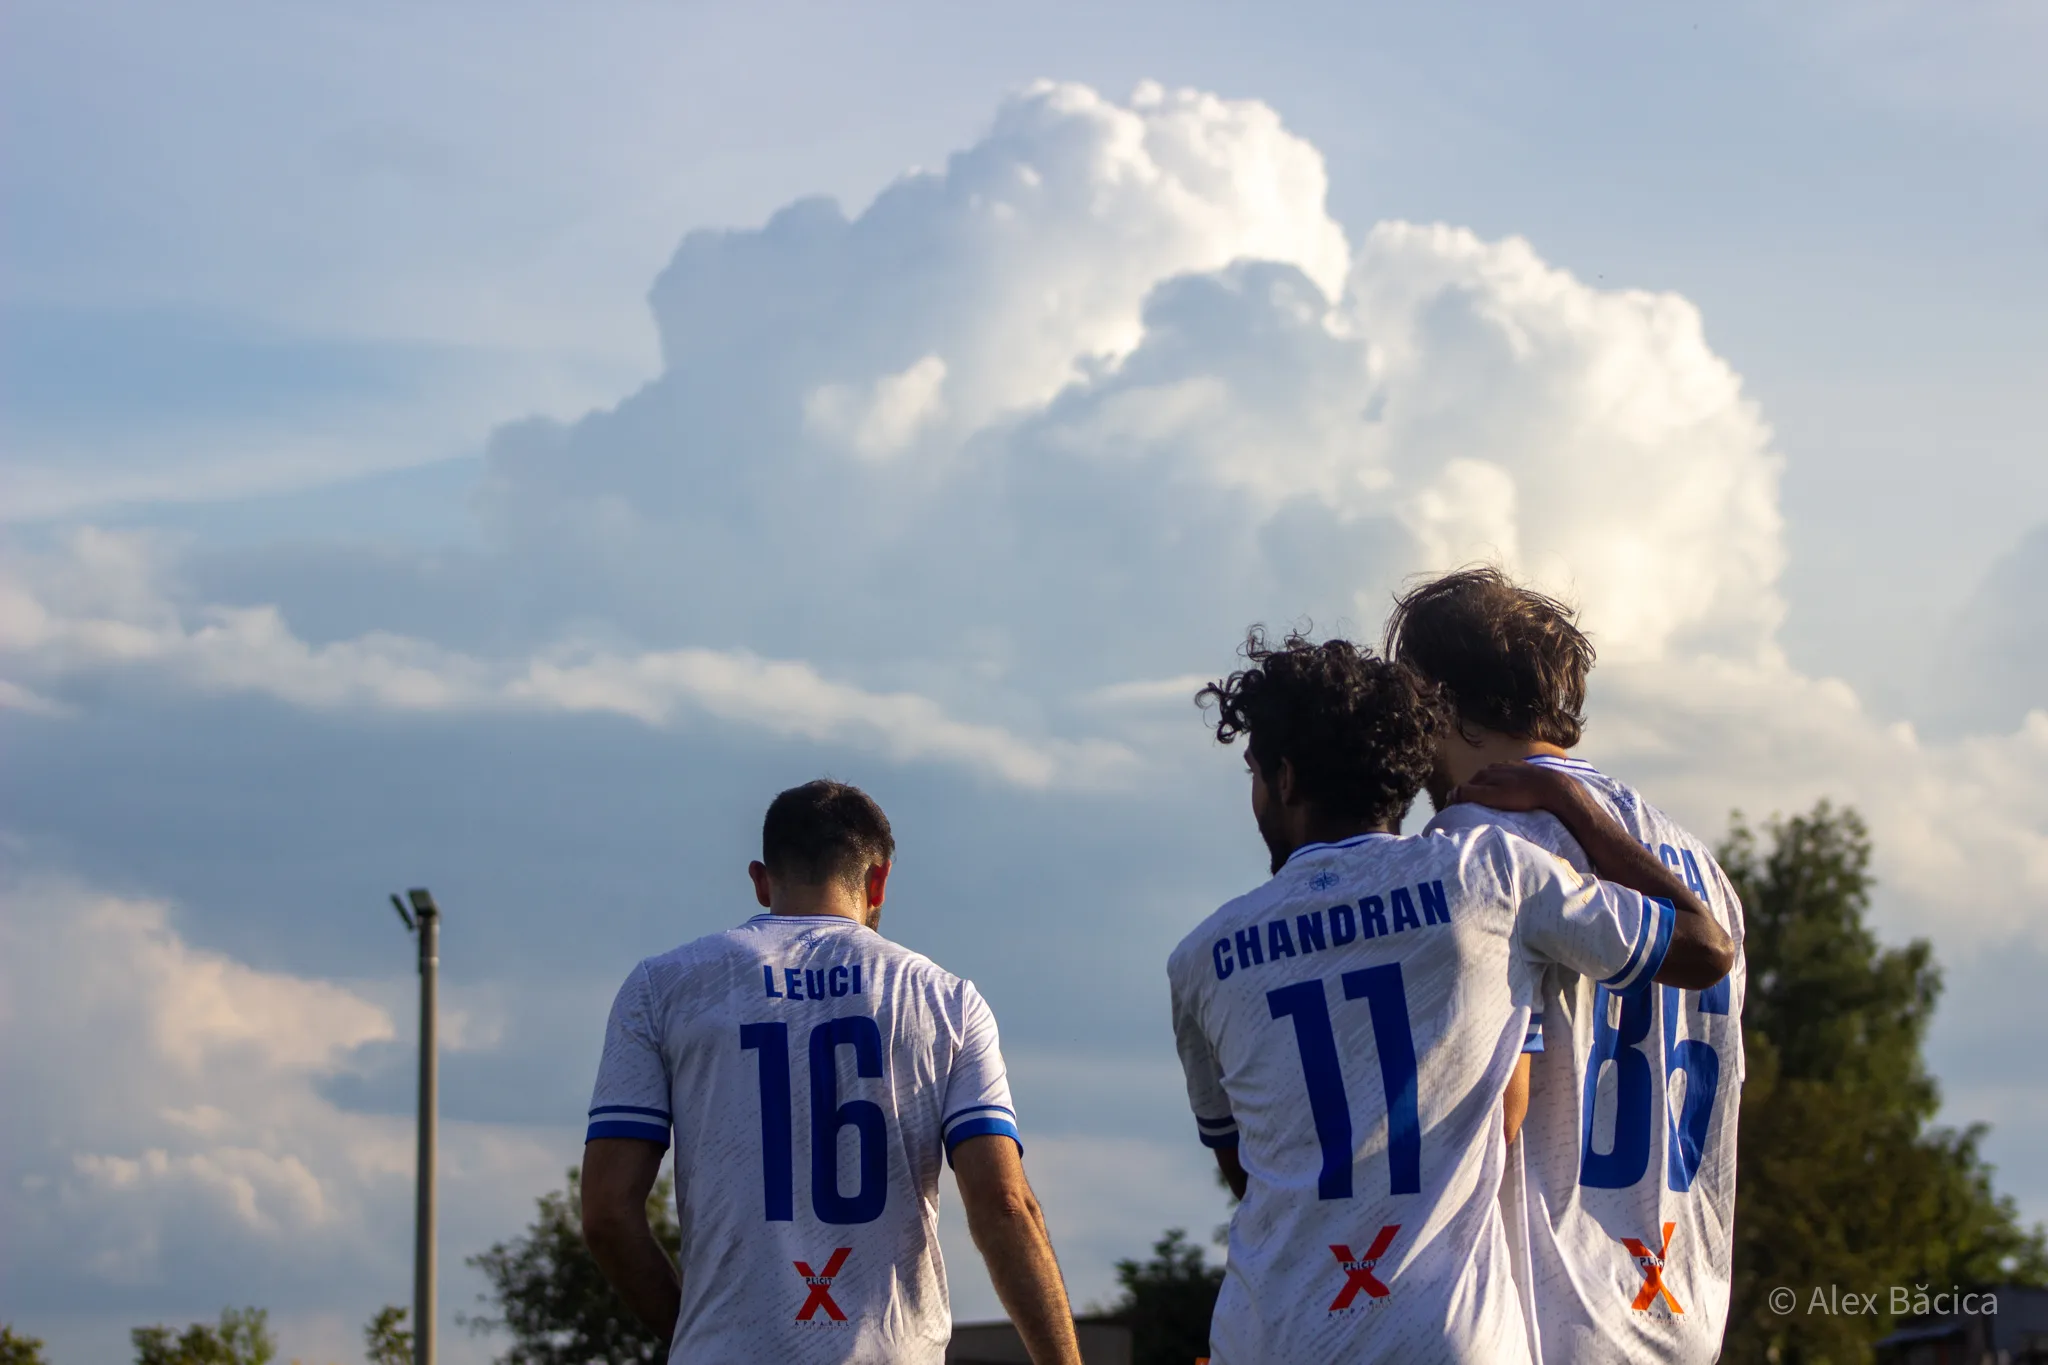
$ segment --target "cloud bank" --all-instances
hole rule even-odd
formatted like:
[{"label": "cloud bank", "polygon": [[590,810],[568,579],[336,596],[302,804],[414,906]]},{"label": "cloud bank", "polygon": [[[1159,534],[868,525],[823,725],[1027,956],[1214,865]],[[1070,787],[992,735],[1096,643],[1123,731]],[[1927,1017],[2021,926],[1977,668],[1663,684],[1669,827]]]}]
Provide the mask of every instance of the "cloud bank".
[{"label": "cloud bank", "polygon": [[[10,1228],[3,1260],[10,1298],[23,1305],[80,1306],[80,1286],[96,1284],[140,1304],[161,1301],[165,1287],[192,1281],[263,1283],[285,1309],[322,1302],[324,1276],[359,1277],[406,1224],[414,1163],[410,1119],[350,1112],[326,1099],[321,1084],[350,1070],[363,1049],[398,1037],[391,1014],[358,991],[336,983],[259,970],[218,952],[193,948],[173,926],[167,906],[47,879],[13,879],[3,889],[11,911],[0,927],[0,1064],[11,1093],[43,1102],[9,1104],[3,1118],[8,1178],[0,1189],[0,1216]],[[560,1163],[552,1145],[529,1133],[455,1125],[447,1142],[452,1204],[472,1206],[492,1181],[544,1181]],[[393,1276],[387,1297],[401,1298],[402,1277]]]},{"label": "cloud bank", "polygon": [[[161,582],[162,567],[145,538],[86,529],[74,535],[56,556],[18,557],[0,566],[0,654],[37,687],[84,675],[143,668],[201,693],[254,693],[308,709],[360,708],[415,712],[546,711],[617,714],[664,729],[692,714],[781,736],[840,743],[897,760],[953,763],[1026,788],[1107,780],[1130,765],[1132,754],[1118,743],[1050,740],[1035,744],[997,727],[954,720],[930,699],[908,692],[875,693],[828,679],[807,663],[763,659],[745,650],[678,649],[621,655],[578,645],[560,645],[543,656],[508,663],[482,660],[407,636],[378,632],[314,647],[293,633],[276,606],[204,606],[190,625]],[[19,679],[6,681],[0,705],[44,715],[63,715],[67,708]]]},{"label": "cloud bank", "polygon": [[1141,730],[1095,735],[1086,696],[1150,677],[1220,669],[1242,624],[1302,617],[1372,635],[1391,589],[1413,572],[1492,558],[1579,602],[1605,662],[1589,753],[1648,764],[1684,815],[1713,828],[1730,805],[1769,810],[1823,790],[1871,811],[1887,877],[1930,910],[1959,868],[1992,849],[2015,872],[1951,933],[2011,933],[2048,886],[2033,822],[2041,791],[1988,755],[2030,751],[2033,721],[2005,743],[1909,740],[1837,685],[1790,670],[1779,646],[1784,536],[1771,431],[1683,297],[1589,287],[1514,238],[1490,242],[1448,226],[1381,222],[1353,247],[1325,210],[1322,158],[1262,105],[1146,86],[1122,106],[1081,87],[1043,83],[1007,102],[985,138],[937,171],[906,175],[852,220],[826,200],[794,203],[759,229],[692,232],[650,293],[666,368],[625,401],[572,423],[528,419],[493,437],[477,505],[492,538],[473,604],[511,622],[521,653],[492,660],[383,630],[311,646],[291,633],[276,604],[201,604],[183,625],[132,550],[89,535],[72,543],[72,615],[15,582],[0,627],[20,666],[6,695],[16,707],[61,707],[53,674],[147,662],[197,689],[257,691],[314,708],[605,710],[663,726],[690,714],[910,761],[951,762],[1027,788],[1095,784],[1175,761]]}]

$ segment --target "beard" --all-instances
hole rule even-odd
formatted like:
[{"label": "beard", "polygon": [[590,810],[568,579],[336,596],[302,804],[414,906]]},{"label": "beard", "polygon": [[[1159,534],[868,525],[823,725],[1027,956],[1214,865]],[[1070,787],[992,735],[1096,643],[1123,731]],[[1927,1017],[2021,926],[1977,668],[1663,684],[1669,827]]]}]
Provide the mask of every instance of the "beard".
[{"label": "beard", "polygon": [[1276,811],[1269,807],[1268,813],[1259,817],[1257,821],[1259,832],[1269,851],[1270,859],[1270,872],[1275,875],[1280,871],[1297,847],[1288,841],[1286,835],[1277,829]]}]

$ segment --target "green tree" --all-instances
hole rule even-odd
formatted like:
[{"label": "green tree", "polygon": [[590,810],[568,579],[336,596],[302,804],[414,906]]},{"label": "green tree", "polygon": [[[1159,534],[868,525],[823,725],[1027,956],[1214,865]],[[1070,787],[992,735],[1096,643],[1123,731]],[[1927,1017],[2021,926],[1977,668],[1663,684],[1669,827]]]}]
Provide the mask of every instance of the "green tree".
[{"label": "green tree", "polygon": [[365,1351],[369,1365],[413,1365],[413,1333],[404,1326],[408,1313],[407,1309],[393,1305],[385,1305],[364,1327]]},{"label": "green tree", "polygon": [[44,1353],[44,1344],[40,1339],[16,1333],[9,1324],[0,1324],[0,1365],[47,1365],[47,1359]]},{"label": "green tree", "polygon": [[1131,1328],[1133,1339],[1133,1365],[1185,1365],[1209,1354],[1209,1328],[1224,1274],[1222,1266],[1208,1264],[1202,1247],[1189,1242],[1183,1229],[1169,1229],[1154,1246],[1152,1259],[1143,1263],[1128,1259],[1117,1262],[1117,1275],[1123,1294],[1109,1312]]},{"label": "green tree", "polygon": [[[629,1365],[658,1365],[666,1358],[662,1341],[627,1310],[605,1280],[582,1240],[580,1229],[580,1172],[570,1169],[566,1188],[540,1197],[536,1218],[521,1235],[467,1260],[485,1275],[491,1289],[483,1298],[495,1312],[464,1319],[472,1331],[504,1330],[513,1338],[500,1365]],[[680,1252],[680,1234],[673,1212],[671,1180],[663,1175],[649,1196],[648,1214],[656,1239],[674,1259]]]},{"label": "green tree", "polygon": [[[1940,1100],[1921,1051],[1942,983],[1926,940],[1884,948],[1868,927],[1871,843],[1857,814],[1822,803],[1808,814],[1770,823],[1768,849],[1738,815],[1720,857],[1745,906],[1748,991],[1743,1020],[1748,1072],[1740,1112],[1733,1299],[1724,1357],[1730,1364],[1842,1365],[1872,1359],[1872,1343],[1894,1327],[1890,1317],[1807,1312],[1815,1285],[1880,1293],[1880,1309],[1890,1306],[1889,1286],[2043,1283],[2048,1267],[2041,1231],[2022,1229],[2013,1203],[1993,1192],[1991,1169],[1980,1158],[1981,1125],[1960,1132],[1930,1126]],[[1797,1296],[1793,1313],[1772,1312],[1766,1296],[1782,1286]]]},{"label": "green tree", "polygon": [[163,1325],[135,1328],[130,1332],[136,1353],[136,1365],[267,1365],[275,1356],[275,1343],[269,1331],[266,1311],[253,1308],[223,1310],[217,1327],[194,1322],[180,1334]]}]

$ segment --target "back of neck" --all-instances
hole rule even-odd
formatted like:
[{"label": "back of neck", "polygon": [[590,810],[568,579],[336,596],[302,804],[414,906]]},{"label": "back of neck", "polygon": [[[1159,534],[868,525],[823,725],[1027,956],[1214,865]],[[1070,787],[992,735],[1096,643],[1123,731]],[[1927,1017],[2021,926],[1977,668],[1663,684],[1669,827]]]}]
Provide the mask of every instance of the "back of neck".
[{"label": "back of neck", "polygon": [[1568,757],[1567,750],[1548,742],[1487,730],[1469,730],[1453,739],[1447,756],[1448,776],[1453,787],[1467,781],[1483,769],[1496,763],[1515,762],[1538,756]]}]

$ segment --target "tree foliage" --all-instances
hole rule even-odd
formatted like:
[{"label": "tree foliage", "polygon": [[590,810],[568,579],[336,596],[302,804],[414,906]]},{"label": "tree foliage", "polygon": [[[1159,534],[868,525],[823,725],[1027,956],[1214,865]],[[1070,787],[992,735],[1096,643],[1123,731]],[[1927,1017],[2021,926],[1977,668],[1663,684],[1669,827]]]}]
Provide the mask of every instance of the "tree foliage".
[{"label": "tree foliage", "polygon": [[135,1328],[130,1332],[136,1353],[136,1365],[266,1365],[275,1357],[275,1342],[269,1330],[266,1311],[253,1308],[223,1309],[217,1326],[194,1322],[180,1334],[163,1325]]},{"label": "tree foliage", "polygon": [[[659,1365],[667,1358],[662,1341],[632,1314],[609,1286],[583,1242],[580,1229],[580,1171],[569,1170],[566,1188],[540,1197],[535,1220],[519,1235],[467,1260],[482,1271],[491,1288],[483,1298],[495,1311],[464,1320],[473,1331],[504,1330],[513,1340],[499,1360],[503,1365]],[[656,1238],[674,1259],[680,1252],[680,1234],[673,1211],[671,1180],[663,1175],[650,1194],[647,1213]]]},{"label": "tree foliage", "polygon": [[[1814,1286],[1881,1293],[1880,1309],[1889,1305],[1889,1286],[2043,1283],[2048,1270],[2041,1232],[2022,1230],[2012,1200],[1994,1194],[1991,1171],[1978,1154],[1983,1127],[1957,1131],[1930,1126],[1940,1101],[1921,1051],[1942,983],[1927,941],[1883,948],[1865,923],[1872,886],[1869,838],[1857,814],[1822,803],[1808,814],[1770,823],[1768,848],[1738,816],[1720,857],[1745,906],[1748,991],[1743,1020],[1748,1072],[1740,1109],[1734,1293],[1724,1359],[1733,1364],[1868,1361],[1872,1343],[1893,1328],[1889,1317],[1806,1312]],[[1772,1312],[1766,1296],[1783,1286],[1796,1292],[1795,1312]]]},{"label": "tree foliage", "polygon": [[40,1339],[16,1333],[9,1324],[0,1324],[0,1365],[47,1365],[47,1359],[44,1353],[44,1344]]},{"label": "tree foliage", "polygon": [[395,1305],[385,1305],[364,1327],[365,1353],[368,1365],[413,1365],[413,1333],[404,1326],[409,1310]]},{"label": "tree foliage", "polygon": [[1133,1365],[1181,1365],[1209,1355],[1209,1328],[1224,1273],[1222,1266],[1208,1264],[1202,1248],[1188,1241],[1183,1229],[1169,1229],[1154,1246],[1150,1261],[1121,1260],[1117,1264],[1117,1275],[1123,1294],[1110,1311],[1131,1329],[1133,1338]]}]

